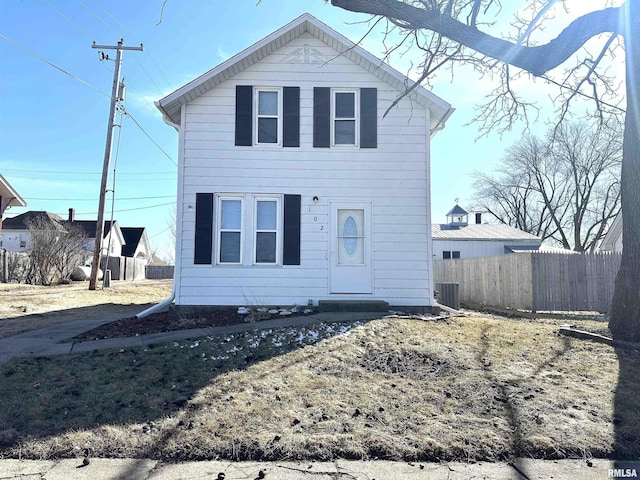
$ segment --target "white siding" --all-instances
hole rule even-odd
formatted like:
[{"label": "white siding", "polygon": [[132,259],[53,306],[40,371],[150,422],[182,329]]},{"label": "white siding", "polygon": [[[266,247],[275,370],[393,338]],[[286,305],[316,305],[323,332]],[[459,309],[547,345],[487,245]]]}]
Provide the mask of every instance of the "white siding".
[{"label": "white siding", "polygon": [[[176,303],[183,305],[209,305],[261,304],[270,305],[303,304],[329,298],[352,299],[383,299],[394,305],[423,306],[432,304],[428,167],[428,112],[416,103],[405,98],[383,118],[386,110],[398,96],[399,92],[342,56],[311,35],[305,34],[213,89],[203,94],[184,107],[181,135],[183,173],[179,205],[182,221],[180,274]],[[301,266],[241,266],[193,265],[196,193],[302,194],[301,243]],[[372,202],[373,294],[330,296],[329,291],[329,204],[338,201]],[[235,85],[300,86],[300,148],[240,147],[234,145]],[[378,148],[313,148],[313,87],[378,88]],[[323,65],[290,63],[292,53],[304,45],[318,49],[330,62]]]},{"label": "white siding", "polygon": [[433,240],[433,260],[443,260],[443,251],[459,251],[461,259],[470,258],[497,256],[505,254],[505,246],[512,246],[517,245],[528,246],[533,250],[537,250],[539,244],[514,240]]},{"label": "white siding", "polygon": [[29,230],[19,230],[3,229],[0,234],[1,244],[0,246],[11,252],[22,252],[27,250],[30,246],[30,242],[31,240]]}]

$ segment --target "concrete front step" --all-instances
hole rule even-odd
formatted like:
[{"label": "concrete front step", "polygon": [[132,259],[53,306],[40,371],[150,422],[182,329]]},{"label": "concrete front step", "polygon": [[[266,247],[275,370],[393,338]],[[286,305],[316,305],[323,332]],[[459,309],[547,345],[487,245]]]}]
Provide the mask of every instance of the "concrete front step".
[{"label": "concrete front step", "polygon": [[318,305],[319,312],[388,312],[389,308],[389,304],[387,302],[378,300],[319,300]]}]

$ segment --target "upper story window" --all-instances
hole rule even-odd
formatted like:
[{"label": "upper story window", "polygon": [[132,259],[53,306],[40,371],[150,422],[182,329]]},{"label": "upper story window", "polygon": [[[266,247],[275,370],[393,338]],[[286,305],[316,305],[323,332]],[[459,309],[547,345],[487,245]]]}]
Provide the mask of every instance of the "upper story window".
[{"label": "upper story window", "polygon": [[348,146],[357,147],[364,149],[377,148],[377,118],[378,112],[377,88],[345,88],[313,87],[313,148],[324,148]]},{"label": "upper story window", "polygon": [[235,123],[235,146],[263,146],[300,147],[300,87],[258,87],[247,85],[236,85]]},{"label": "upper story window", "polygon": [[334,90],[333,95],[332,121],[333,131],[333,145],[356,145],[357,117],[357,91],[351,91]]},{"label": "upper story window", "polygon": [[256,100],[257,104],[256,113],[256,144],[273,144],[277,145],[280,143],[281,119],[280,89],[262,89],[258,88],[256,91]]}]

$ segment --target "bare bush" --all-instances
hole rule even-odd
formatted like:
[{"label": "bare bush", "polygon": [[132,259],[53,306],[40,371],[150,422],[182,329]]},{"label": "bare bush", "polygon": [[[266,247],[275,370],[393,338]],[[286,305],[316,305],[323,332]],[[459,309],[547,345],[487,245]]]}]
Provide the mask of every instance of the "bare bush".
[{"label": "bare bush", "polygon": [[30,247],[28,253],[30,259],[24,282],[42,285],[48,285],[68,279],[75,268],[82,264],[86,252],[84,246],[86,239],[84,232],[80,227],[69,223],[61,223],[46,217],[38,217],[28,222],[28,227],[30,235]]}]

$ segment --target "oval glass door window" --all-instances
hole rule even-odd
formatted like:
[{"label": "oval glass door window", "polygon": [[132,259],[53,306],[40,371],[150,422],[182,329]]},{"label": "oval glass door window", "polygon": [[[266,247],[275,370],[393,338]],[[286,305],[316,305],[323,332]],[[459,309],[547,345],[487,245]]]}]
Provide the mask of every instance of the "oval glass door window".
[{"label": "oval glass door window", "polygon": [[348,216],[345,221],[343,225],[343,230],[342,234],[343,238],[343,244],[345,251],[349,256],[353,256],[356,251],[358,246],[359,238],[356,220],[352,216]]}]

